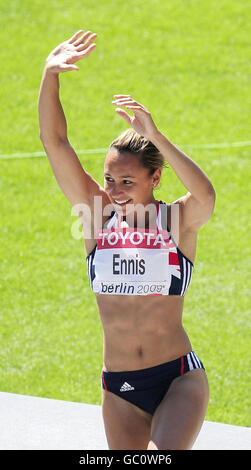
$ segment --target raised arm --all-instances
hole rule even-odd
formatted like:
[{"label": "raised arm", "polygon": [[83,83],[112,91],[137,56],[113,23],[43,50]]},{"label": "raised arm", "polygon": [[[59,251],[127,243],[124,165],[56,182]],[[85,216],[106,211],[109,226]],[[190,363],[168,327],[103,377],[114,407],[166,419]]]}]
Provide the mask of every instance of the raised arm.
[{"label": "raised arm", "polygon": [[[210,217],[214,209],[215,197],[215,192],[212,184],[201,168],[188,156],[180,150],[163,135],[157,128],[152,120],[150,112],[141,104],[137,102],[129,95],[115,95],[114,106],[120,106],[116,108],[116,112],[130,124],[137,132],[145,137],[153,143],[159,150],[171,166],[180,180],[189,192],[185,196],[174,202],[180,205],[180,219],[183,230],[190,230],[196,232]],[[121,109],[121,106],[134,111],[134,117],[130,116],[125,110]]]},{"label": "raised arm", "polygon": [[97,36],[89,31],[85,33],[81,30],[76,33],[72,38],[64,42],[58,46],[51,52],[46,61],[41,84],[39,96],[39,112],[40,136],[54,173],[60,187],[72,205],[80,203],[86,203],[91,207],[94,195],[101,195],[108,201],[108,197],[101,186],[83,169],[77,156],[68,139],[67,132],[67,126],[65,117],[59,96],[59,74],[65,72],[79,70],[75,63],[80,60],[85,58],[95,49],[96,45],[93,41]]}]

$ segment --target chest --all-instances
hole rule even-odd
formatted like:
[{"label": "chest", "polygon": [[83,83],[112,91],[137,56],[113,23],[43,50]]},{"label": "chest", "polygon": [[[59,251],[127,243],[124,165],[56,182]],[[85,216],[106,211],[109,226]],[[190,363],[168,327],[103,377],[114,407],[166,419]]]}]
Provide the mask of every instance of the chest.
[{"label": "chest", "polygon": [[169,293],[171,284],[174,276],[181,281],[182,269],[182,262],[179,252],[170,235],[169,232],[161,230],[133,229],[124,229],[102,230],[98,234],[97,246],[94,261],[95,277],[95,283],[100,293],[120,295],[164,295]]}]

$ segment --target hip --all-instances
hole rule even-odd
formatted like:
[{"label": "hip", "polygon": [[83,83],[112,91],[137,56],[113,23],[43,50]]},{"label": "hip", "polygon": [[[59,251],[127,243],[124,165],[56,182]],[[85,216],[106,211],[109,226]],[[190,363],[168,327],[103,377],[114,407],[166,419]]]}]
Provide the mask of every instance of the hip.
[{"label": "hip", "polygon": [[148,413],[153,414],[174,380],[179,377],[187,373],[197,369],[204,369],[203,363],[192,349],[190,352],[172,361],[148,368],[139,370],[134,370],[114,372],[107,371],[103,369],[101,378],[102,388],[132,403]]}]

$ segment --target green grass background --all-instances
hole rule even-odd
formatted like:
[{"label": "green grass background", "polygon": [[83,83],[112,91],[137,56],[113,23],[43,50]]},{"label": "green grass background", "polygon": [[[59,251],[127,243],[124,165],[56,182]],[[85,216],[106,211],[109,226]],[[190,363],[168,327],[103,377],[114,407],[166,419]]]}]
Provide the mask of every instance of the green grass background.
[{"label": "green grass background", "polygon": [[[250,141],[250,67],[251,53],[248,34],[251,16],[250,1],[150,0],[113,0],[104,2],[68,1],[14,0],[0,3],[1,28],[0,33],[0,102],[1,108],[0,155],[44,151],[38,136],[37,100],[44,60],[52,49],[79,29],[97,31],[97,48],[91,56],[80,64],[81,72],[61,75],[61,96],[67,118],[69,137],[75,149],[106,148],[112,140],[128,126],[114,111],[111,102],[115,93],[130,94],[148,107],[159,129],[200,164],[213,183],[218,196],[213,217],[200,231],[193,281],[185,298],[184,325],[195,349],[205,364],[210,382],[211,395],[206,419],[238,425],[250,426],[250,264],[250,145],[201,148],[200,144]],[[76,218],[71,216],[71,207],[58,188],[47,158],[32,158],[0,159],[1,229],[0,254],[0,390],[9,392],[81,402],[100,404],[100,372],[102,365],[102,332],[94,296],[89,287],[83,242],[72,237],[71,227]],[[186,193],[171,169],[164,170],[160,188],[156,192],[156,198],[171,201]],[[95,154],[79,154],[83,166],[103,185],[103,152]]]}]

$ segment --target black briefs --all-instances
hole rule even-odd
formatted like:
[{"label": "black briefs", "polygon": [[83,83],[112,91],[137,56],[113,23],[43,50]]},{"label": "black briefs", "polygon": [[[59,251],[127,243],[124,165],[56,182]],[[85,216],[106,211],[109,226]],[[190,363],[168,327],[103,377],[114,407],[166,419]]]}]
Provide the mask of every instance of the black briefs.
[{"label": "black briefs", "polygon": [[102,385],[103,389],[107,390],[135,405],[148,413],[153,414],[165,395],[174,379],[194,369],[200,368],[204,369],[203,364],[195,353],[193,351],[175,360],[159,365],[145,369],[132,371],[112,372],[102,370]]}]

